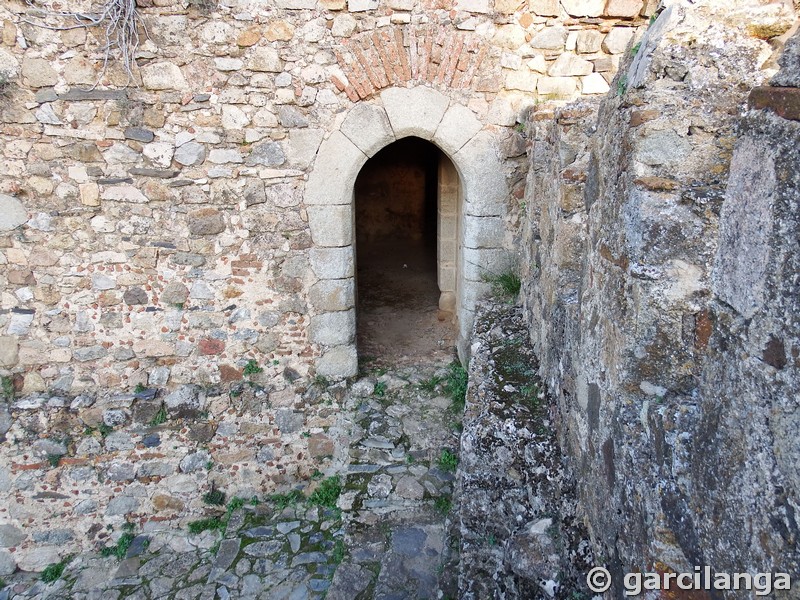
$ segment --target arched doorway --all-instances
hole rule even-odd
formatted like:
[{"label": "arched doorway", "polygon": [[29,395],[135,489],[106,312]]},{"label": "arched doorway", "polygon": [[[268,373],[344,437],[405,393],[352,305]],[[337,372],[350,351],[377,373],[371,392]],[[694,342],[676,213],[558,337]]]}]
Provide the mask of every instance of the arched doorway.
[{"label": "arched doorway", "polygon": [[450,358],[455,343],[457,248],[459,177],[451,161],[433,144],[416,137],[407,137],[389,144],[367,161],[357,177],[354,188],[356,247],[357,321],[357,345],[362,361],[378,360],[390,364]]},{"label": "arched doorway", "polygon": [[505,219],[508,190],[504,165],[492,130],[486,129],[473,111],[431,87],[419,86],[410,88],[386,88],[376,102],[359,102],[351,108],[339,126],[321,144],[305,186],[304,201],[311,239],[309,258],[312,274],[316,281],[308,292],[311,308],[307,335],[317,354],[316,373],[336,380],[358,374],[358,355],[356,347],[354,188],[357,176],[368,159],[393,142],[412,136],[432,141],[452,162],[451,180],[458,182],[459,195],[455,252],[456,256],[454,305],[458,324],[457,350],[462,361],[467,359],[476,301],[489,290],[483,276],[487,272],[503,272],[511,261]]}]

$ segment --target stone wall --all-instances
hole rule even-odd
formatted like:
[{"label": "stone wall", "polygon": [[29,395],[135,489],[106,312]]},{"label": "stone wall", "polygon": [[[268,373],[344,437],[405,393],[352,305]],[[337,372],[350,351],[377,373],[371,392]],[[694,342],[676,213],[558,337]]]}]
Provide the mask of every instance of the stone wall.
[{"label": "stone wall", "polygon": [[486,290],[483,273],[505,269],[525,180],[525,140],[516,127],[523,113],[536,103],[604,93],[629,40],[655,7],[640,0],[540,2],[361,0],[196,1],[142,0],[137,4],[143,25],[132,74],[126,73],[114,52],[105,65],[102,28],[73,28],[74,20],[56,13],[94,10],[87,0],[65,2],[2,2],[0,60],[0,370],[7,402],[0,403],[0,504],[5,566],[39,569],[57,555],[100,542],[106,528],[130,519],[148,527],[180,525],[203,509],[199,498],[215,484],[232,493],[269,492],[327,466],[336,447],[329,434],[336,397],[323,402],[308,384],[315,375],[339,379],[356,373],[352,191],[360,167],[381,148],[410,134],[430,140],[449,156],[457,170],[461,206],[439,207],[450,217],[461,214],[457,241],[465,260],[451,255],[447,269],[460,264],[456,305],[465,349],[476,299]]},{"label": "stone wall", "polygon": [[[796,525],[794,514],[797,499],[795,400],[799,384],[793,349],[800,339],[795,317],[797,242],[797,122],[790,120],[797,90],[757,88],[750,97],[750,110],[743,119],[750,91],[776,72],[775,59],[786,38],[796,29],[798,7],[783,3],[738,3],[735,10],[723,2],[670,2],[650,27],[597,109],[586,103],[534,114],[529,128],[533,141],[528,185],[524,296],[531,337],[541,361],[540,373],[550,392],[558,399],[561,443],[575,467],[583,510],[598,559],[613,572],[615,597],[622,595],[622,573],[637,571],[692,571],[695,565],[711,565],[716,571],[797,572]],[[797,35],[786,46],[783,70],[774,85],[795,86]]]},{"label": "stone wall", "polygon": [[[477,251],[508,246],[508,240],[492,219],[467,223],[472,215],[514,220],[515,203],[505,207],[508,188],[520,198],[524,177],[524,141],[514,128],[521,114],[535,102],[604,92],[627,44],[652,7],[640,1],[496,3],[488,0],[440,3],[285,0],[272,7],[244,1],[213,3],[140,2],[139,10],[150,37],[142,36],[131,88],[118,60],[104,65],[95,30],[45,28],[72,25],[48,10],[12,2],[0,9],[4,25],[0,69],[9,78],[0,105],[4,155],[0,184],[5,217],[2,224],[2,365],[24,395],[53,390],[70,395],[105,387],[132,390],[137,385],[217,384],[238,375],[248,359],[306,374],[314,370],[336,377],[355,373],[351,304],[332,301],[330,290],[347,292],[352,247],[345,227],[354,177],[364,160],[396,137],[415,135],[434,140],[454,161],[474,202],[487,202],[485,186],[494,185],[493,206],[468,210],[461,226],[465,246]],[[463,335],[468,337],[472,302],[483,290],[479,277],[462,277]],[[438,94],[397,95],[396,90],[421,88]],[[492,257],[471,256],[470,261],[485,269]],[[87,11],[90,5],[76,2],[57,9]],[[336,198],[337,173],[345,176],[343,192]],[[477,175],[481,168],[496,171],[495,180]],[[308,176],[319,173],[323,197]],[[471,228],[486,235],[466,240]],[[411,103],[415,113],[397,113]],[[383,105],[389,114],[366,109]],[[480,143],[467,144],[480,131]],[[346,143],[365,133],[368,139]]]}]

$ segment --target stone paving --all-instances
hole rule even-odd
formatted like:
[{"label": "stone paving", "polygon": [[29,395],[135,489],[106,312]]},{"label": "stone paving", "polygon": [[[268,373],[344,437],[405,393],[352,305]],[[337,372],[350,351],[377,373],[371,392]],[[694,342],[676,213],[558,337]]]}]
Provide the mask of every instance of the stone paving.
[{"label": "stone paving", "polygon": [[236,499],[205,525],[207,529],[199,533],[151,530],[141,533],[127,532],[127,544],[116,546],[120,557],[83,554],[69,560],[57,580],[46,584],[40,574],[18,572],[6,580],[0,599],[21,598],[88,600],[290,599],[383,600],[454,598],[457,555],[449,521],[454,480],[454,460],[441,460],[443,450],[457,452],[460,420],[443,391],[447,367],[426,366],[376,373],[359,380],[348,390],[338,428],[349,444],[349,451],[332,470],[283,493],[246,501]]}]

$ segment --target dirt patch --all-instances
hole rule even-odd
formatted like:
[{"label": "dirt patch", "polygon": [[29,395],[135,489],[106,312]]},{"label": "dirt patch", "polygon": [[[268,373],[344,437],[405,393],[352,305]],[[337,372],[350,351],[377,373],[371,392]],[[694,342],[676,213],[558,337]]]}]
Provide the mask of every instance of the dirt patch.
[{"label": "dirt patch", "polygon": [[441,314],[438,309],[439,291],[437,283],[435,251],[420,241],[404,240],[361,245],[357,252],[358,270],[358,349],[361,360],[372,365],[397,366],[423,362],[442,363],[453,357],[456,331],[453,314]]}]

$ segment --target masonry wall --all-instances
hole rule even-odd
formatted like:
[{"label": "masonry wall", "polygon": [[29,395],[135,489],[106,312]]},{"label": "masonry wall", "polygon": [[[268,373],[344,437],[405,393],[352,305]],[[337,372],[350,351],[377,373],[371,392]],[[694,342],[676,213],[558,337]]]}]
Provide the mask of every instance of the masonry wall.
[{"label": "masonry wall", "polygon": [[[578,476],[581,504],[595,547],[596,558],[612,571],[614,596],[621,596],[624,572],[692,572],[695,565],[709,565],[717,571],[797,573],[795,506],[797,502],[795,400],[800,383],[793,352],[800,339],[795,320],[797,239],[797,152],[796,89],[797,35],[787,45],[775,88],[760,88],[775,71],[783,43],[797,28],[797,7],[782,3],[740,3],[735,10],[721,2],[672,2],[659,15],[599,106],[583,103],[532,115],[524,294],[531,337],[541,360],[541,377],[559,401],[560,437]],[[711,598],[750,597],[748,593],[709,592]],[[792,592],[776,591],[773,598],[792,598]]]},{"label": "masonry wall", "polygon": [[231,494],[266,493],[330,467],[337,454],[336,395],[323,396],[309,383],[315,375],[338,377],[355,374],[352,233],[348,228],[353,181],[365,159],[398,137],[417,135],[433,140],[454,160],[469,207],[447,207],[463,217],[460,234],[470,265],[457,274],[464,331],[476,298],[483,292],[482,273],[506,268],[512,228],[519,220],[526,168],[525,141],[516,124],[534,103],[604,93],[628,42],[654,8],[640,0],[546,2],[318,0],[190,2],[140,0],[140,44],[129,74],[113,54],[105,65],[102,28],[77,28],[58,12],[91,12],[96,7],[78,0],[65,3],[2,3],[0,127],[0,368],[6,400],[0,406],[1,569],[40,569],[76,548],[96,545],[128,519],[146,527],[179,527],[204,510],[200,497],[214,485]]}]

